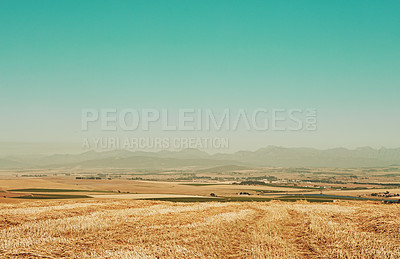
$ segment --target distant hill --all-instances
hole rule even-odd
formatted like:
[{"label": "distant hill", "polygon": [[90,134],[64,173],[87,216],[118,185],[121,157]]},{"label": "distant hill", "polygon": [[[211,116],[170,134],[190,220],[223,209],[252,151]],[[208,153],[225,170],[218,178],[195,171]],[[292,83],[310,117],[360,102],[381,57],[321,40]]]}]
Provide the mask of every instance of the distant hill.
[{"label": "distant hill", "polygon": [[270,146],[253,152],[249,151],[240,151],[233,154],[217,154],[212,157],[214,158],[235,160],[240,162],[257,166],[301,167],[370,167],[387,166],[399,163],[400,159],[400,148],[394,149],[388,149],[384,148],[378,149],[373,149],[369,147],[365,148],[359,148],[352,150],[341,148],[322,150],[307,148],[289,148]]},{"label": "distant hill", "polygon": [[7,159],[0,159],[0,168],[2,169],[19,168],[23,168],[27,166],[29,166],[25,163],[24,163]]},{"label": "distant hill", "polygon": [[47,156],[20,156],[6,157],[0,160],[0,168],[21,168],[36,167],[40,168],[55,167],[74,167],[78,166],[83,167],[108,168],[112,167],[123,168],[168,168],[188,166],[194,166],[202,168],[217,167],[212,170],[225,170],[224,167],[233,167],[229,170],[243,170],[241,169],[234,169],[234,166],[245,167],[249,168],[254,167],[341,167],[345,168],[354,167],[380,167],[400,164],[400,148],[390,149],[386,148],[374,149],[370,147],[363,147],[354,149],[338,148],[322,150],[310,148],[289,148],[273,146],[269,146],[255,151],[241,151],[233,153],[222,153],[211,155],[205,152],[195,149],[186,149],[178,151],[145,152],[141,151],[133,152],[125,150],[117,150],[101,152],[90,151],[75,155],[69,154],[58,154]]},{"label": "distant hill", "polygon": [[68,166],[90,168],[139,168],[143,169],[160,168],[174,168],[190,166],[202,167],[206,167],[231,164],[236,161],[226,160],[200,159],[188,159],[166,158],[139,156],[132,156],[123,158],[117,157],[101,159],[85,161],[73,164],[65,165]]}]

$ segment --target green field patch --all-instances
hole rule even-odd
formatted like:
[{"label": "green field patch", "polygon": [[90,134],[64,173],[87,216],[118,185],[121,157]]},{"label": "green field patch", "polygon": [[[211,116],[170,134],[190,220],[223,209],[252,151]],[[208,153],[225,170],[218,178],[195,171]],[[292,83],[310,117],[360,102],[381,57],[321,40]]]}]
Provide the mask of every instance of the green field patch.
[{"label": "green field patch", "polygon": [[91,198],[90,196],[84,195],[71,195],[53,194],[31,194],[33,195],[28,195],[16,197],[14,198],[21,199],[72,199],[87,198]]},{"label": "green field patch", "polygon": [[89,190],[85,190],[67,189],[51,189],[33,188],[29,188],[25,189],[17,189],[9,190],[7,191],[24,192],[45,192],[49,193],[66,192],[97,192],[108,193],[112,193],[112,191],[103,191]]}]

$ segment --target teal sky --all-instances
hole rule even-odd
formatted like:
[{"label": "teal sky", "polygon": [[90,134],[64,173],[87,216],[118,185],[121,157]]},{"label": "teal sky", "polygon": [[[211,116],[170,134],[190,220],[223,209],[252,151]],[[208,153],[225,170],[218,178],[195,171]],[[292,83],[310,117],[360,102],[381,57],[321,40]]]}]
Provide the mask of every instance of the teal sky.
[{"label": "teal sky", "polygon": [[327,147],[385,146],[390,147],[400,146],[400,30],[400,1],[151,1],[21,1],[2,0],[0,6],[0,141],[43,141],[80,142],[80,113],[82,108],[207,108],[220,109],[224,107],[251,109],[255,107],[278,108],[317,108],[319,116],[319,130],[313,133],[271,133],[267,136],[242,132],[232,136],[237,149],[258,147],[268,145]]}]

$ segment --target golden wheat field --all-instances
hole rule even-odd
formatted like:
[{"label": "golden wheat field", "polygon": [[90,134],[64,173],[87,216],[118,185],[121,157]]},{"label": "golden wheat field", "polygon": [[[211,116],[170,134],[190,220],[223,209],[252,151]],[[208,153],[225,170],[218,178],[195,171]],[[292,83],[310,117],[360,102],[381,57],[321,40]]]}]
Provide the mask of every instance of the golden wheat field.
[{"label": "golden wheat field", "polygon": [[2,258],[205,258],[313,258],[317,257],[330,258],[400,258],[400,206],[357,202],[319,203],[298,202],[294,203],[278,202],[254,203],[256,202],[226,203],[211,202],[205,203],[176,203],[157,201],[123,200],[94,200],[34,201],[0,204],[0,254]]}]

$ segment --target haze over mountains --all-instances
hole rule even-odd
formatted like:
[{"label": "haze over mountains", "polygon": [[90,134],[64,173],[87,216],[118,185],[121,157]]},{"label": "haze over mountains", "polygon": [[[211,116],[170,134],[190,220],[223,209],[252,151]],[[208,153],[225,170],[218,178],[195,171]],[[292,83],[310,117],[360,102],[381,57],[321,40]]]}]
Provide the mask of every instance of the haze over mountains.
[{"label": "haze over mountains", "polygon": [[257,167],[341,167],[377,167],[395,165],[400,165],[400,148],[390,149],[386,148],[374,149],[369,147],[365,147],[354,149],[338,148],[322,150],[311,148],[288,148],[273,146],[269,146],[255,151],[241,151],[233,153],[219,153],[211,155],[205,152],[195,149],[185,149],[177,152],[171,151],[150,152],[121,150],[106,151],[102,152],[90,151],[79,154],[59,154],[44,156],[35,155],[27,156],[7,156],[0,159],[0,168],[4,169],[21,168],[59,168],[63,167],[70,168],[78,167],[87,168],[142,168],[146,169],[157,168],[172,168],[189,166],[204,167],[233,165]]}]

